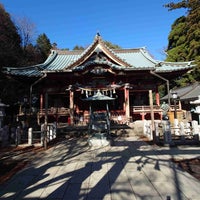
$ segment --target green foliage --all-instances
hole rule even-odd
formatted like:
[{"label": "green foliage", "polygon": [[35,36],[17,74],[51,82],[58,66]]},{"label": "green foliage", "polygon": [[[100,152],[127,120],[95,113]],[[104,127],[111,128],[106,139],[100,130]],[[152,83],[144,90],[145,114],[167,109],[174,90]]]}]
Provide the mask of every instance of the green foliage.
[{"label": "green foliage", "polygon": [[104,41],[105,44],[107,44],[105,45],[111,49],[120,49],[122,48],[118,45],[112,43],[108,41]]},{"label": "green foliage", "polygon": [[22,65],[20,66],[29,66],[34,65],[40,63],[42,63],[43,62],[45,58],[42,55],[40,51],[37,47],[38,46],[34,46],[31,44],[29,44],[25,47],[27,48],[23,50],[23,59],[22,59],[20,64]]},{"label": "green foliage", "polygon": [[158,87],[158,91],[161,99],[163,97],[167,94],[167,91],[166,84],[164,84],[159,86]]},{"label": "green foliage", "polygon": [[168,46],[167,51],[168,57],[167,55],[166,61],[191,61],[195,60],[196,64],[196,66],[193,71],[184,75],[181,79],[177,79],[176,82],[178,85],[182,85],[190,83],[195,81],[199,81],[200,79],[200,58],[199,60],[200,54],[200,4],[199,0],[182,0],[182,1],[175,3],[170,3],[165,5],[170,11],[177,9],[184,8],[188,11],[187,12],[186,16],[183,16],[177,19],[173,24],[171,28],[171,31],[168,38]]},{"label": "green foliage", "polygon": [[52,46],[49,39],[48,38],[45,33],[41,34],[40,34],[37,39],[37,46],[42,55],[44,61],[46,58],[47,58],[50,52],[50,50],[52,47]]},{"label": "green foliage", "polygon": [[77,45],[72,49],[75,50],[84,50],[85,48],[81,46]]},{"label": "green foliage", "polygon": [[168,37],[168,42],[169,40],[168,46],[168,50],[169,50],[177,46],[178,45],[180,45],[184,43],[186,38],[185,37],[185,30],[184,32],[185,26],[185,18],[184,16],[179,18],[173,23],[172,28],[172,29]]},{"label": "green foliage", "polygon": [[173,62],[177,62],[186,61],[187,53],[187,49],[184,44],[182,44],[180,45],[175,47],[167,51],[168,56],[167,57],[166,61]]},{"label": "green foliage", "polygon": [[[19,24],[15,24],[11,19],[10,15],[5,11],[4,7],[0,3],[0,78],[0,99],[5,103],[11,105],[15,103],[25,94],[27,94],[27,90],[29,90],[29,83],[25,84],[22,82],[17,81],[12,78],[8,77],[1,71],[2,67],[18,67],[34,65],[44,61],[48,55],[49,51],[51,47],[50,41],[48,39],[45,34],[44,34],[39,37],[37,45],[35,46],[30,42],[32,31],[33,30],[29,28],[28,30],[23,36],[27,36],[23,39],[21,34],[19,36]],[[21,21],[21,31],[27,30],[27,26],[28,27],[32,27],[32,25],[24,22],[25,21]],[[27,37],[28,33],[28,39]]]},{"label": "green foliage", "polygon": [[19,62],[21,50],[21,40],[16,28],[14,24],[11,20],[10,16],[5,10],[3,6],[3,5],[0,4],[0,71],[3,66],[16,66]]}]

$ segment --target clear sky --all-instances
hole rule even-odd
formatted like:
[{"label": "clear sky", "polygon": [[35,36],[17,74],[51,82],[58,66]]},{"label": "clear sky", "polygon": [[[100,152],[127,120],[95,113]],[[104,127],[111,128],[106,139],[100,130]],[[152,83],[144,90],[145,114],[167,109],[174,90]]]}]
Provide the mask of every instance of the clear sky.
[{"label": "clear sky", "polygon": [[172,1],[176,2],[179,0],[102,0],[98,1],[92,0],[0,0],[0,1],[4,6],[6,11],[13,16],[25,17],[35,24],[37,32],[36,38],[40,34],[45,33],[52,43],[56,42],[59,48],[67,48],[72,49],[76,44],[85,47],[91,44],[97,32],[99,32],[103,39],[110,42],[118,45],[124,48],[129,48],[146,47],[155,59],[163,60],[166,57],[161,52],[167,47],[168,41],[168,36],[171,29],[171,26],[175,19],[185,14],[185,10],[168,11],[163,5]]}]

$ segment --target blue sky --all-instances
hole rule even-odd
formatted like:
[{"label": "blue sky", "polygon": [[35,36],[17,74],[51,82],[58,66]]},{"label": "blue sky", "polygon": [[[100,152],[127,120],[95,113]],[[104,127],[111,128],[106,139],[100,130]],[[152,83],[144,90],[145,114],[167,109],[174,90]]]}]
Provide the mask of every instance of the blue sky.
[{"label": "blue sky", "polygon": [[122,47],[123,48],[129,48],[146,47],[155,59],[163,60],[166,57],[161,53],[168,44],[168,37],[173,21],[187,12],[183,10],[168,11],[163,5],[172,1],[176,2],[179,0],[126,0],[122,1],[118,0],[103,0],[99,1],[89,0],[33,0],[0,0],[0,1],[4,6],[6,11],[13,16],[25,17],[35,24],[37,36],[39,34],[45,33],[52,43],[56,42],[59,48],[67,48],[72,49],[75,45],[79,45],[85,47],[91,44],[97,32],[99,32],[103,39],[109,41]]}]

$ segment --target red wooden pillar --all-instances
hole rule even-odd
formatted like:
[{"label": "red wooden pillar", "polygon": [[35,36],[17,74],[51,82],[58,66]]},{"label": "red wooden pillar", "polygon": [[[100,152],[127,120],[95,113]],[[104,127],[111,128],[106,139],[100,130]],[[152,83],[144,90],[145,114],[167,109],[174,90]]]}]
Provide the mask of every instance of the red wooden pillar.
[{"label": "red wooden pillar", "polygon": [[140,114],[142,118],[142,120],[145,120],[145,116],[146,114],[147,113],[144,112],[140,113]]},{"label": "red wooden pillar", "polygon": [[40,113],[42,113],[43,107],[43,94],[41,94],[40,97]]},{"label": "red wooden pillar", "polygon": [[156,88],[156,105],[160,106],[160,98],[157,86]]}]

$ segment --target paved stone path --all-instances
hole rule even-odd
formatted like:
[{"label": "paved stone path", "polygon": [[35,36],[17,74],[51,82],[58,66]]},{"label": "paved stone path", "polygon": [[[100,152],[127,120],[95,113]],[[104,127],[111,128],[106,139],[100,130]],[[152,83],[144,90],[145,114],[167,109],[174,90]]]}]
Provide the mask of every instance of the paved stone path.
[{"label": "paved stone path", "polygon": [[58,144],[44,152],[37,155],[33,161],[24,169],[16,174],[11,180],[0,186],[0,199],[5,200],[18,200],[22,199],[33,200],[45,199],[52,200],[145,200],[158,199],[169,200],[195,200],[199,199],[200,193],[200,182],[189,174],[183,171],[170,161],[171,158],[190,158],[200,156],[200,147],[189,147],[175,148],[151,146],[137,138],[135,135],[130,137],[116,139],[113,145],[97,149],[93,149],[89,147],[86,140],[82,139],[68,139],[64,140]]}]

